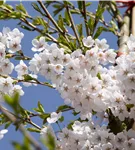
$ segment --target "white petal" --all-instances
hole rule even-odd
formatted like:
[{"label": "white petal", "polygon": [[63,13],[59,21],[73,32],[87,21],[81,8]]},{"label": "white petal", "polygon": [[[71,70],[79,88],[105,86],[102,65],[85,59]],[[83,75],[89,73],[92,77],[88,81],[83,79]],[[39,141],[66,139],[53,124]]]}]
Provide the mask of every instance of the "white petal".
[{"label": "white petal", "polygon": [[0,131],[0,134],[5,134],[9,131],[6,129],[4,129]]},{"label": "white petal", "polygon": [[35,47],[37,47],[39,43],[37,39],[33,39],[32,41],[32,45]]},{"label": "white petal", "polygon": [[0,140],[5,136],[2,134],[0,134]]}]

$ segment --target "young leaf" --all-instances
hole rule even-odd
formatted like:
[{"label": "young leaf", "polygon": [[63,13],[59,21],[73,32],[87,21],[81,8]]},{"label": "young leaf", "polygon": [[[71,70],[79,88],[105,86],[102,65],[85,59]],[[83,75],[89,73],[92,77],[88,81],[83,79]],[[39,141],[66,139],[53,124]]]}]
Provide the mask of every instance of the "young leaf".
[{"label": "young leaf", "polygon": [[84,25],[81,24],[77,25],[77,29],[80,37],[84,36],[83,35],[83,26]]},{"label": "young leaf", "polygon": [[56,147],[55,140],[51,133],[50,133],[48,130],[47,137],[43,139],[42,137],[42,141],[44,144],[48,149],[49,150],[56,150]]},{"label": "young leaf", "polygon": [[81,1],[77,1],[79,10],[81,11],[83,6],[83,2]]},{"label": "young leaf", "polygon": [[41,113],[45,113],[45,111],[42,104],[41,105],[40,101],[38,101],[38,109],[39,109]]},{"label": "young leaf", "polygon": [[31,75],[26,74],[24,75],[23,76],[25,81],[29,81],[34,79],[30,76]]},{"label": "young leaf", "polygon": [[94,36],[94,39],[98,38],[103,31],[107,31],[105,32],[110,31],[108,29],[101,26],[99,27],[98,28]]},{"label": "young leaf", "polygon": [[72,107],[67,105],[63,105],[59,106],[56,112],[58,112],[56,113],[62,112],[68,109],[70,110],[71,109],[72,111]]},{"label": "young leaf", "polygon": [[21,2],[19,5],[16,5],[16,10],[21,11],[25,14],[27,14],[27,12],[25,8]]},{"label": "young leaf", "polygon": [[40,130],[36,128],[32,127],[33,128],[27,128],[27,130],[31,132],[35,132],[40,133]]},{"label": "young leaf", "polygon": [[0,6],[4,4],[4,1],[2,1],[4,0],[0,1]]}]

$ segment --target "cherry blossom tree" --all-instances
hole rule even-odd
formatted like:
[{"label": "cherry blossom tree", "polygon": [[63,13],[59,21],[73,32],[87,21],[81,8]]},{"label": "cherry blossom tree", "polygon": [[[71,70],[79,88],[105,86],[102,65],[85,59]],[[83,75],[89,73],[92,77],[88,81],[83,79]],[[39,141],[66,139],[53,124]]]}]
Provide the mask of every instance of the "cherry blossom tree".
[{"label": "cherry blossom tree", "polygon": [[[40,34],[32,40],[32,45],[33,57],[26,56],[22,49],[21,42],[25,35],[16,28],[11,30],[9,27],[4,27],[0,34],[0,99],[11,107],[10,111],[1,104],[0,109],[1,113],[0,118],[0,124],[5,125],[5,129],[0,131],[0,140],[7,133],[8,128],[11,124],[15,126],[16,130],[20,130],[24,136],[24,143],[20,144],[16,142],[12,143],[15,149],[42,150],[41,143],[49,150],[134,150],[135,148],[135,95],[135,10],[134,1],[101,1],[97,2],[97,9],[94,13],[87,10],[91,6],[91,2],[81,1],[74,2],[66,1],[41,1],[32,2],[32,9],[38,12],[41,16],[31,17],[28,13],[22,3],[13,7],[7,3],[0,1],[0,19],[15,19],[19,21],[19,26],[25,30],[32,32],[36,31]],[[24,86],[37,86],[42,85],[58,91],[63,99],[65,105],[58,106],[58,109],[50,113],[46,113],[40,101],[37,106],[34,110],[28,110],[22,107],[19,102],[21,96],[25,95]],[[118,43],[119,49],[115,50],[109,47],[106,39],[97,39],[104,32],[110,32],[118,38]],[[65,127],[61,129],[61,125],[64,121],[64,112],[71,111],[73,116],[78,116],[75,120],[71,122]],[[30,118],[37,116],[44,122],[41,127]],[[30,132],[39,132],[41,142],[37,142]],[[105,11],[110,15],[111,21],[105,21],[104,14]],[[123,16],[120,12],[119,7],[128,7]],[[74,17],[77,17],[83,20],[81,24],[77,24]],[[42,82],[38,79],[38,75],[43,77],[49,82]],[[52,124],[57,124],[59,128],[58,132],[54,130]],[[12,63],[11,58],[18,60],[18,65]],[[13,71],[16,71],[17,77],[11,75]],[[52,12],[47,11],[51,7]],[[32,126],[27,128],[27,124]]]}]

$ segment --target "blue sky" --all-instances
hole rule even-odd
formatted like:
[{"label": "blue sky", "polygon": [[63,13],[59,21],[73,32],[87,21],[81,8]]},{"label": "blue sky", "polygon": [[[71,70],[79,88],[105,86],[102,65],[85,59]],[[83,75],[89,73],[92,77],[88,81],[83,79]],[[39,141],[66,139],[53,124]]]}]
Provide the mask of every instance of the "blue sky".
[{"label": "blue sky", "polygon": [[[40,100],[44,107],[46,112],[51,112],[56,110],[58,106],[64,104],[62,99],[61,99],[60,95],[56,90],[43,86],[33,86],[26,88],[27,87],[23,87],[25,94],[22,98],[21,96],[21,103],[23,107],[29,110],[37,106],[37,102]],[[31,50],[32,45],[31,42],[34,37],[38,35],[38,34],[36,31],[32,32],[21,29],[19,27],[17,24],[19,21],[15,20],[8,20],[4,21],[0,20],[0,31],[2,31],[3,27],[10,27],[11,29],[18,28],[24,33],[24,37],[22,41],[22,49],[25,55],[32,57],[34,54]],[[10,143],[12,142],[10,141],[16,141],[20,142],[23,140],[22,136],[20,132],[16,132],[14,126],[11,125],[9,128],[9,131],[5,136],[0,142],[0,149],[13,150],[13,148]],[[109,44],[111,48],[116,49],[117,49],[117,39],[113,34],[104,32],[100,37],[100,39],[105,38],[107,39]],[[35,11],[33,10],[31,6],[31,2],[23,2],[24,5],[30,15],[35,16],[40,15]],[[62,127],[66,126],[67,122],[68,124],[71,118],[71,113],[69,113],[64,116],[66,116],[65,121],[61,126]],[[89,11],[94,11],[94,13],[97,6],[97,2],[93,2],[92,7],[90,7]],[[35,118],[33,121],[39,125],[41,125],[41,121],[39,119]],[[35,133],[33,134],[36,139],[39,139],[39,134]],[[106,12],[105,17],[108,22],[109,20],[109,16]],[[12,5],[15,5],[19,2],[7,2]],[[79,22],[81,21],[77,18],[75,18],[77,22]],[[19,63],[19,61],[14,61],[15,64]],[[0,127],[1,130],[3,128],[1,127]]]}]

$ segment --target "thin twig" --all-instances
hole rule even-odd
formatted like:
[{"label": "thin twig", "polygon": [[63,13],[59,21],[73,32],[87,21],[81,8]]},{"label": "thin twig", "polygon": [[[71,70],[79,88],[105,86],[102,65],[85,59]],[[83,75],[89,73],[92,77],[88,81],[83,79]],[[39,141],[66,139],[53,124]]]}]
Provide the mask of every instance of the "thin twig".
[{"label": "thin twig", "polygon": [[[47,33],[43,33],[43,31],[42,30],[38,28],[27,20],[25,20],[27,19],[23,17],[19,19],[21,20],[19,21],[21,21],[32,28],[34,30],[35,30],[41,34],[47,37],[53,41],[53,42],[58,44],[58,41],[53,37],[49,34]],[[8,13],[12,13],[12,11],[8,9],[5,7],[6,8],[2,8]]]},{"label": "thin twig", "polygon": [[[50,87],[50,88],[54,88],[51,84],[44,82],[46,83],[41,82],[36,79],[34,81],[30,80],[27,81],[19,79],[12,77],[11,77],[15,82],[20,83],[18,82],[23,82],[28,83],[37,84]],[[9,76],[5,76],[0,74],[0,77],[7,78]]]},{"label": "thin twig", "polygon": [[43,35],[44,35],[49,38],[55,43],[58,43],[58,41],[53,37],[49,34],[45,33],[43,33],[43,31],[35,26],[31,23],[29,22],[25,19],[21,19],[23,18],[19,19],[27,25],[31,27],[35,30],[37,31]]},{"label": "thin twig", "polygon": [[67,12],[69,16],[69,17],[72,27],[73,30],[79,45],[82,46],[81,42],[80,41],[79,36],[76,29],[72,16],[69,8],[67,4],[65,7],[66,7]]},{"label": "thin twig", "polygon": [[86,5],[85,0],[82,1],[83,5],[83,10],[82,14],[84,17],[85,24],[86,32],[87,36],[89,36],[89,31],[87,18],[86,9]]},{"label": "thin twig", "polygon": [[41,7],[47,16],[47,17],[53,24],[59,32],[60,34],[64,36],[68,43],[69,42],[70,42],[66,35],[66,32],[61,29],[51,15],[45,6],[42,2],[43,1],[38,0],[38,2]]},{"label": "thin twig", "polygon": [[[39,144],[26,130],[22,124],[20,124],[19,127],[19,129],[22,133],[30,142],[35,148],[37,150],[41,150],[41,148]],[[13,114],[9,113],[10,112],[5,109],[0,105],[0,110],[8,119],[14,123],[15,126],[17,122],[17,119]]]}]

